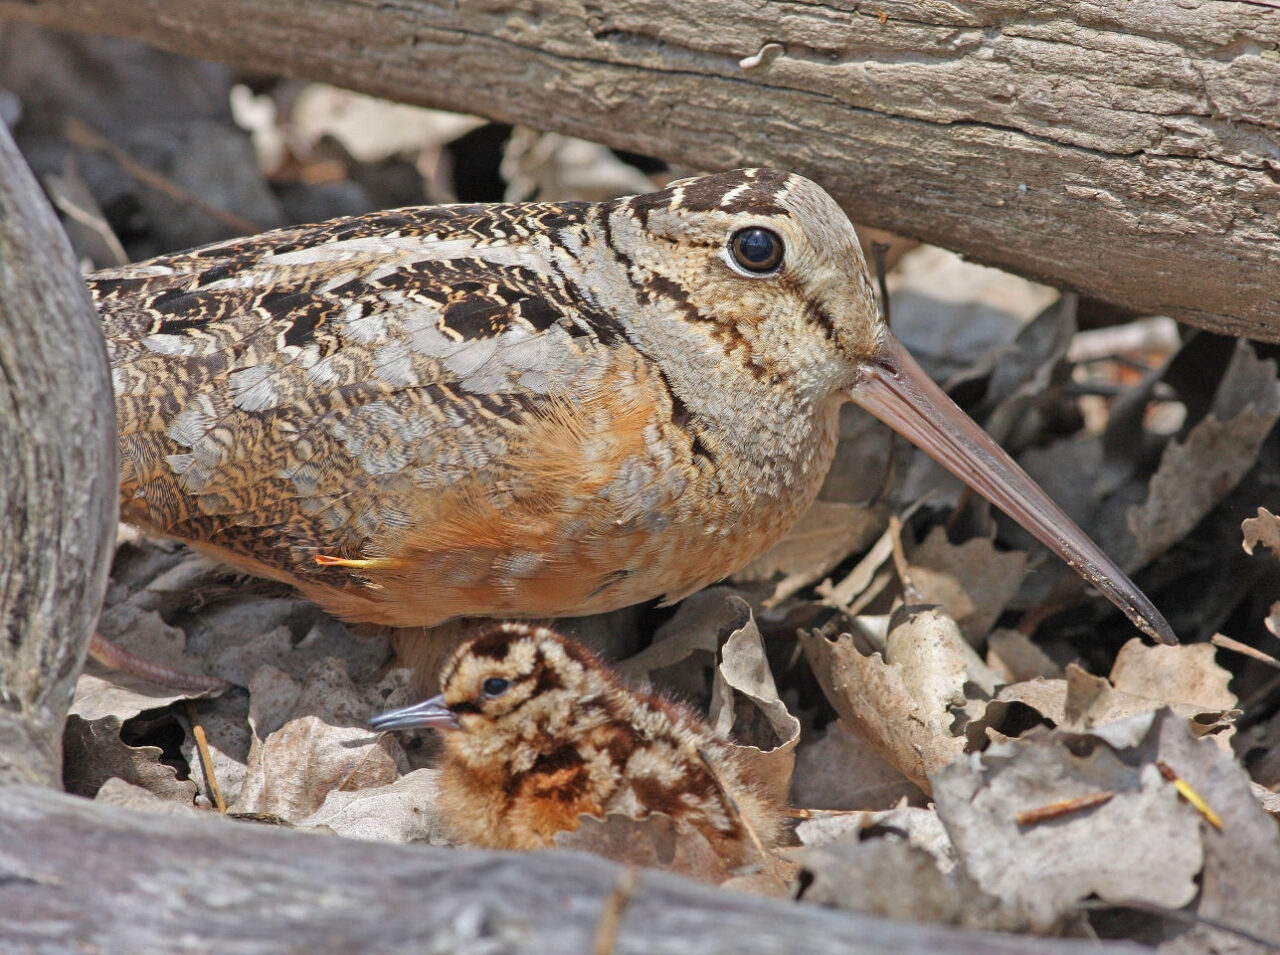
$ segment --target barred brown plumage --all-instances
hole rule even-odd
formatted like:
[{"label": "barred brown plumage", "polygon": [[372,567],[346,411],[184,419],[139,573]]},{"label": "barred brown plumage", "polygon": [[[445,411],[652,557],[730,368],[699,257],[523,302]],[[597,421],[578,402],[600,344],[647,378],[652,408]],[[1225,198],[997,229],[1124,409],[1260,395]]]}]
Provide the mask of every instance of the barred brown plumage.
[{"label": "barred brown plumage", "polygon": [[267,233],[90,276],[112,362],[119,430],[122,516],[153,532],[181,538],[241,568],[288,582],[345,619],[414,627],[470,616],[541,618],[600,612],[659,597],[672,602],[742,567],[777,541],[816,497],[834,455],[839,405],[851,398],[926,449],[1076,567],[1148,633],[1173,643],[1168,625],[1132,582],[928,379],[883,324],[852,225],[822,188],[794,174],[748,169],[680,181],[657,193],[598,203],[487,205],[406,209]]},{"label": "barred brown plumage", "polygon": [[767,848],[778,842],[783,814],[745,775],[731,744],[716,735],[691,709],[656,695],[627,688],[583,647],[547,628],[518,622],[493,626],[459,648],[441,672],[442,694],[422,703],[376,716],[370,724],[378,730],[430,727],[446,729],[439,804],[455,838],[467,845],[503,849],[532,849],[552,846],[556,833],[579,828],[581,814],[599,816],[615,813],[641,818],[658,811],[703,834],[722,857],[734,864],[760,860],[742,819]]}]

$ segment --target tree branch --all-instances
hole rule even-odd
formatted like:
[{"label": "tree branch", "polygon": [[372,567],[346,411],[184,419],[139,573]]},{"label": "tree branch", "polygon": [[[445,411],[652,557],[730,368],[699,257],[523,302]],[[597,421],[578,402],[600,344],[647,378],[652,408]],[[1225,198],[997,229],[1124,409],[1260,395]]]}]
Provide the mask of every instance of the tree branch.
[{"label": "tree branch", "polygon": [[96,315],[67,240],[6,128],[0,123],[0,472],[0,693],[0,784],[28,781],[60,786],[62,728],[73,685],[102,602],[115,535],[117,473],[114,408],[105,348]]},{"label": "tree branch", "polygon": [[995,934],[873,918],[719,890],[663,873],[644,871],[631,894],[610,900],[624,870],[614,863],[581,853],[549,852],[514,854],[386,845],[283,831],[216,818],[145,814],[25,787],[0,788],[0,893],[0,937],[17,950],[167,953],[180,949],[237,954],[275,951],[464,952],[506,953],[591,952],[607,906],[621,911],[609,951],[621,955],[697,952],[701,955],[868,955],[872,953],[989,955],[1138,955],[1143,947]]},{"label": "tree branch", "polygon": [[516,4],[357,3],[340,0],[79,0],[0,0],[0,14],[50,26],[131,36],[193,56],[324,81],[382,96],[570,133],[703,169],[764,162],[813,176],[834,194],[855,220],[934,242],[976,259],[1146,313],[1162,313],[1217,331],[1280,342],[1280,77],[1273,54],[1280,41],[1280,7],[1273,1],[1070,0],[1032,10],[1012,0],[978,0],[960,5],[888,0],[879,7],[824,3],[749,4],[730,0],[556,0]]}]

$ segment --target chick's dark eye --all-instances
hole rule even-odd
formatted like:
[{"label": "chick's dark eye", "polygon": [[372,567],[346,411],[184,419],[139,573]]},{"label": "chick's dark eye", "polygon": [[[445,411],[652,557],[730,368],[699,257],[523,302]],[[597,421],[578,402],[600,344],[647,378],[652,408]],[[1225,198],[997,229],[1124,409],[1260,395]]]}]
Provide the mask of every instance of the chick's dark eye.
[{"label": "chick's dark eye", "polygon": [[487,698],[496,698],[506,692],[510,685],[510,681],[506,679],[497,677],[490,677],[485,680],[482,685],[482,693]]},{"label": "chick's dark eye", "polygon": [[783,243],[780,237],[772,231],[758,227],[749,227],[734,233],[730,241],[730,250],[736,263],[741,267],[751,273],[762,274],[773,272],[781,265],[784,251]]}]

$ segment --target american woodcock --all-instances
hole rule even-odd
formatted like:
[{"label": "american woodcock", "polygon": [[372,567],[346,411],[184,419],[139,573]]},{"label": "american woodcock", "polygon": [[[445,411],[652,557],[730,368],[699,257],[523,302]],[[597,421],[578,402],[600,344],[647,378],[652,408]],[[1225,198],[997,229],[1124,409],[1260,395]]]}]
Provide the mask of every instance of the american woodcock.
[{"label": "american woodcock", "polygon": [[1055,550],[1149,634],[1173,643],[1172,631],[1144,595],[926,375],[884,326],[853,228],[831,197],[805,178],[771,170],[741,170],[677,182],[661,192],[604,202],[411,208],[275,231],[90,276],[106,333],[117,399],[123,517],[149,530],[186,540],[240,568],[291,583],[339,617],[402,626],[430,625],[460,616],[553,617],[601,612],[660,596],[673,601],[733,572],[772,545],[814,500],[833,457],[839,405],[850,398],[927,451]]},{"label": "american woodcock", "polygon": [[778,843],[783,813],[747,779],[732,747],[686,707],[653,695],[628,689],[584,648],[544,627],[509,622],[490,628],[460,647],[441,672],[442,694],[419,704],[381,714],[370,722],[378,730],[430,727],[445,729],[439,806],[454,837],[463,844],[496,849],[532,849],[552,846],[556,833],[579,828],[581,814],[597,816],[618,813],[640,819],[656,811],[702,833],[722,857],[735,864],[759,859],[743,819],[764,848]]}]

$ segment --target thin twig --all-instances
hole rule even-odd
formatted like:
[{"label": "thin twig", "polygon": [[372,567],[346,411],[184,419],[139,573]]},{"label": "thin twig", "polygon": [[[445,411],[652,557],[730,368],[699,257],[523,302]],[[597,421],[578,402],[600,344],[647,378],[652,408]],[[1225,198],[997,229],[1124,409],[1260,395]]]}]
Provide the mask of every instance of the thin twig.
[{"label": "thin twig", "polygon": [[1051,803],[1020,812],[1015,815],[1015,822],[1020,826],[1029,826],[1079,812],[1105,804],[1115,796],[1113,791],[1101,791],[1071,799]]},{"label": "thin twig", "polygon": [[889,527],[888,531],[892,544],[892,551],[895,568],[903,588],[903,598],[906,603],[911,604],[920,603],[921,595],[912,581],[902,539],[903,524],[901,519],[895,514],[889,516]]},{"label": "thin twig", "polygon": [[593,948],[594,955],[612,955],[623,917],[639,884],[639,872],[634,866],[626,866],[620,873],[603,905],[595,936]]},{"label": "thin twig", "polygon": [[1174,785],[1179,795],[1189,803],[1212,825],[1220,831],[1224,829],[1224,825],[1220,817],[1204,799],[1185,779],[1181,778],[1171,766],[1163,760],[1157,760],[1156,765],[1163,777]]},{"label": "thin twig", "polygon": [[208,786],[210,795],[218,812],[226,814],[227,808],[225,799],[218,783],[206,736],[197,711],[193,701],[187,699],[186,703],[188,716],[191,723],[193,736]]},{"label": "thin twig", "polygon": [[1237,652],[1250,657],[1276,669],[1280,669],[1280,660],[1260,650],[1219,633],[1215,633],[1210,640],[1213,645]]},{"label": "thin twig", "polygon": [[881,810],[849,809],[842,810],[836,809],[817,809],[795,808],[788,807],[785,811],[786,816],[798,819],[809,819],[856,815],[873,815]]},{"label": "thin twig", "polygon": [[114,260],[111,264],[117,266],[126,264],[129,260],[128,254],[111,228],[100,216],[83,208],[66,194],[58,193],[53,196],[53,205],[69,219],[83,226],[94,233],[104,245]]},{"label": "thin twig", "polygon": [[263,226],[250,220],[218,208],[194,195],[161,174],[142,165],[109,140],[90,129],[83,121],[73,117],[64,124],[63,131],[67,140],[73,145],[103,153],[111,157],[128,175],[141,184],[165,195],[177,202],[194,208],[241,235],[250,235],[263,231]]}]

